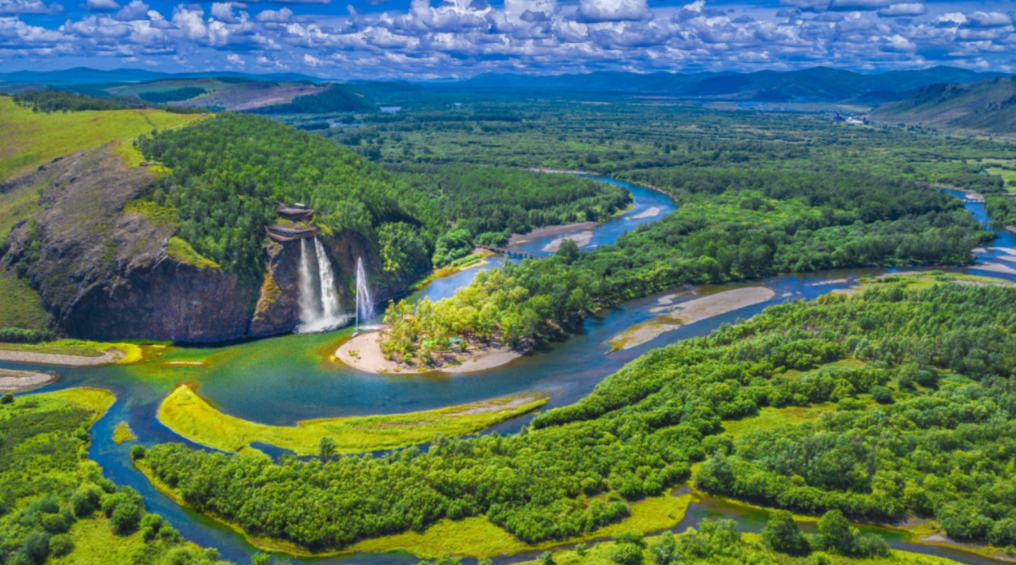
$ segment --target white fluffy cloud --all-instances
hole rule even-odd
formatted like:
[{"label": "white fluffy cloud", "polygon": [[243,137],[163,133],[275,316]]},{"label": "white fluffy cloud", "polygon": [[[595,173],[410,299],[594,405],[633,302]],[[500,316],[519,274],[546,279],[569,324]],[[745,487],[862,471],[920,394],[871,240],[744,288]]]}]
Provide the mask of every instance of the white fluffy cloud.
[{"label": "white fluffy cloud", "polygon": [[1008,26],[1013,23],[1012,17],[1007,14],[1000,12],[992,12],[976,11],[968,15],[968,24],[977,27],[993,27]]},{"label": "white fluffy cloud", "polygon": [[147,17],[150,7],[141,0],[131,0],[131,2],[118,11],[115,17],[115,19],[122,21],[136,21],[145,19]]},{"label": "white fluffy cloud", "polygon": [[927,7],[922,3],[897,3],[879,10],[879,15],[886,17],[914,17],[923,15],[927,13]]},{"label": "white fluffy cloud", "polygon": [[652,15],[645,0],[579,0],[578,11],[579,20],[585,22],[635,21],[652,19]]},{"label": "white fluffy cloud", "polygon": [[[404,10],[348,9],[338,16],[334,8],[258,6],[227,0],[203,4],[165,4],[131,0],[85,0],[111,11],[117,1],[126,4],[109,14],[89,14],[68,20],[61,26],[29,25],[16,16],[0,18],[0,56],[7,64],[33,57],[57,57],[64,54],[117,57],[127,64],[156,61],[174,68],[230,68],[289,69],[335,76],[395,76],[422,77],[468,75],[486,71],[577,72],[605,69],[665,70],[670,71],[789,69],[823,64],[858,69],[899,68],[944,64],[977,68],[1008,68],[1016,63],[1016,37],[1011,14],[997,5],[982,3],[965,10],[963,4],[937,5],[915,0],[781,0],[782,6],[712,5],[709,0],[698,0],[682,6],[647,4],[647,0],[471,0],[412,0]],[[37,0],[0,0],[0,14],[35,13],[51,9]],[[314,16],[316,10],[329,12],[327,16]]]},{"label": "white fluffy cloud", "polygon": [[97,11],[111,11],[120,9],[120,5],[114,0],[87,0],[85,6],[88,10]]},{"label": "white fluffy cloud", "polygon": [[0,0],[0,15],[35,14],[56,14],[62,12],[64,8],[61,4],[53,3],[47,6],[42,0]]},{"label": "white fluffy cloud", "polygon": [[289,21],[293,17],[293,12],[287,8],[283,8],[280,10],[274,10],[268,9],[264,10],[255,16],[256,21],[261,22],[284,23]]}]

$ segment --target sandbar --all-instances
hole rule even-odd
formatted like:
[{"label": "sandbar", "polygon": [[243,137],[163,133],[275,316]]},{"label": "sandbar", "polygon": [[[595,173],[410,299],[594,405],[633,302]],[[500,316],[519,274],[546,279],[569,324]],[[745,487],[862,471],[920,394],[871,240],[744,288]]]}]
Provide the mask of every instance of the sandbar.
[{"label": "sandbar", "polygon": [[15,392],[33,389],[41,387],[54,381],[58,378],[56,374],[0,369],[0,392]]},{"label": "sandbar", "polygon": [[514,246],[530,242],[535,239],[558,236],[559,235],[581,231],[589,231],[599,226],[599,222],[591,221],[564,225],[548,226],[535,229],[524,234],[513,234],[508,243],[508,247]]},{"label": "sandbar", "polygon": [[573,234],[567,235],[553,240],[542,249],[545,252],[549,252],[553,253],[558,251],[565,240],[572,240],[579,248],[589,244],[593,236],[593,232],[589,230]]},{"label": "sandbar", "polygon": [[995,263],[988,263],[986,264],[979,264],[972,266],[973,269],[982,270],[1001,273],[1008,274],[1016,274],[1016,269],[1003,265]]},{"label": "sandbar", "polygon": [[633,220],[637,220],[649,218],[654,217],[659,215],[662,208],[654,206],[636,215],[630,217],[627,219]]},{"label": "sandbar", "polygon": [[115,363],[123,357],[123,353],[115,349],[105,350],[101,356],[88,356],[42,353],[23,351],[0,349],[0,361],[75,367],[95,366]]},{"label": "sandbar", "polygon": [[359,370],[378,374],[391,373],[422,373],[426,372],[467,373],[481,371],[504,365],[522,356],[523,352],[509,347],[493,346],[482,348],[469,347],[466,352],[442,353],[444,363],[439,367],[413,366],[386,359],[382,353],[379,341],[380,332],[368,332],[353,338],[340,346],[335,353],[336,360]]},{"label": "sandbar", "polygon": [[619,334],[610,342],[614,350],[620,349],[627,350],[652,340],[662,334],[689,324],[772,299],[776,294],[770,289],[761,286],[735,289],[694,299],[678,305],[674,311],[661,315],[654,319],[631,327]]}]

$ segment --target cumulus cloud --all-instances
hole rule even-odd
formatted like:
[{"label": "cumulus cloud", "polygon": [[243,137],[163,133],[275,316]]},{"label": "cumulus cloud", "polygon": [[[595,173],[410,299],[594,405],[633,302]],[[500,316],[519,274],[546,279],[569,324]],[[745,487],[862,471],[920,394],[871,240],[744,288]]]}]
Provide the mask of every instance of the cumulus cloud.
[{"label": "cumulus cloud", "polygon": [[829,10],[840,11],[872,11],[888,7],[893,3],[893,0],[833,0],[829,5]]},{"label": "cumulus cloud", "polygon": [[224,22],[231,23],[235,23],[239,21],[233,11],[234,7],[234,3],[230,2],[214,2],[212,5],[210,10],[212,17]]},{"label": "cumulus cloud", "polygon": [[114,0],[87,0],[85,8],[92,11],[111,11],[120,9],[120,5]]},{"label": "cumulus cloud", "polygon": [[[725,3],[720,10],[703,0],[677,6],[656,3],[651,10],[645,0],[505,0],[491,4],[486,0],[411,0],[408,7],[379,10],[359,5],[341,14],[311,6],[297,10],[277,5],[249,14],[247,5],[231,0],[216,0],[207,4],[148,4],[149,0],[92,0],[124,3],[115,13],[78,15],[60,26],[26,24],[17,17],[0,17],[0,58],[27,66],[30,58],[64,55],[115,57],[124,62],[159,61],[174,68],[288,68],[321,73],[324,68],[342,77],[408,76],[418,78],[465,75],[488,71],[581,72],[604,69],[695,71],[786,69],[822,65],[868,70],[944,64],[972,68],[1011,68],[1016,62],[1016,37],[1010,13],[955,3],[930,15],[922,0],[783,0],[777,5],[742,7]],[[46,0],[0,0],[0,6],[36,6]],[[327,18],[313,15],[327,11]]]},{"label": "cumulus cloud", "polygon": [[129,4],[120,9],[115,16],[115,19],[122,21],[134,21],[146,19],[150,7],[141,0],[132,0]]},{"label": "cumulus cloud", "polygon": [[830,0],[781,0],[779,4],[790,6],[807,11],[823,11],[829,8]]},{"label": "cumulus cloud", "polygon": [[939,16],[933,22],[940,26],[947,27],[958,26],[967,23],[968,19],[964,13],[958,12],[952,12]]},{"label": "cumulus cloud", "polygon": [[878,13],[882,16],[887,17],[914,17],[923,15],[927,13],[927,7],[922,3],[897,3],[881,9]]},{"label": "cumulus cloud", "polygon": [[284,23],[290,21],[294,13],[289,8],[283,8],[279,10],[266,9],[256,15],[255,20],[259,22]]},{"label": "cumulus cloud", "polygon": [[968,15],[966,24],[973,27],[997,27],[1012,25],[1012,18],[1007,14],[999,12],[990,12],[976,11]]},{"label": "cumulus cloud", "polygon": [[588,22],[635,21],[652,19],[652,15],[645,0],[579,0],[578,15],[579,21]]},{"label": "cumulus cloud", "polygon": [[56,14],[64,11],[63,5],[53,3],[47,5],[40,0],[0,0],[0,15],[37,14]]}]

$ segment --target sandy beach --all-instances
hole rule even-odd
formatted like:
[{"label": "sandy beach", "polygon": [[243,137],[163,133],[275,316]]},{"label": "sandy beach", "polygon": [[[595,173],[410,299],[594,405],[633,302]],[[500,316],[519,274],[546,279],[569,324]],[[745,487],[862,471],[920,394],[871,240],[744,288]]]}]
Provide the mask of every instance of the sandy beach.
[{"label": "sandy beach", "polygon": [[523,244],[538,238],[550,237],[582,231],[590,231],[600,225],[598,222],[584,222],[572,224],[551,226],[536,229],[524,234],[513,234],[508,243],[508,247]]},{"label": "sandy beach", "polygon": [[394,373],[427,373],[432,372],[455,373],[465,373],[476,372],[504,365],[521,356],[521,352],[505,347],[491,347],[483,349],[470,349],[463,353],[450,354],[458,363],[448,364],[435,368],[420,366],[409,366],[386,359],[382,353],[378,340],[379,332],[371,332],[362,334],[346,342],[335,351],[335,358],[343,363],[360,370],[377,374]]},{"label": "sandy beach", "polygon": [[0,369],[0,392],[15,392],[29,390],[43,386],[54,381],[58,378],[56,374],[19,371]]},{"label": "sandy beach", "polygon": [[588,245],[592,239],[593,235],[593,232],[588,230],[573,234],[567,235],[553,240],[541,249],[545,252],[556,253],[565,240],[570,240],[576,243],[577,247],[582,247]]},{"label": "sandy beach", "polygon": [[101,355],[93,357],[87,356],[52,354],[0,349],[0,361],[27,363],[74,367],[96,366],[114,363],[123,356],[122,352],[115,350],[108,350]]},{"label": "sandy beach", "polygon": [[[627,350],[647,342],[665,333],[689,324],[769,300],[776,295],[773,291],[765,287],[748,287],[726,291],[696,299],[677,305],[675,310],[644,323],[635,325],[618,335],[610,342],[615,349]],[[673,300],[668,296],[660,300]]]}]

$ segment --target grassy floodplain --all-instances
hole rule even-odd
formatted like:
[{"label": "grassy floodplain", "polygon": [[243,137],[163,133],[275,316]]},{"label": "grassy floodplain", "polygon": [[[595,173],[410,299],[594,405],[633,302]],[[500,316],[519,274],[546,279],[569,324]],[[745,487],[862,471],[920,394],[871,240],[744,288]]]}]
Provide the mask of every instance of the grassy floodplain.
[{"label": "grassy floodplain", "polygon": [[179,385],[161,404],[158,413],[159,421],[178,434],[197,443],[223,451],[241,452],[255,442],[267,444],[292,451],[298,455],[315,455],[320,453],[319,444],[324,437],[335,441],[335,453],[355,453],[402,447],[433,441],[437,436],[454,437],[472,434],[543,406],[549,398],[532,395],[516,395],[464,405],[404,414],[307,420],[294,426],[273,426],[242,420],[219,411],[186,385]]},{"label": "grassy floodplain", "polygon": [[48,342],[36,343],[0,343],[0,350],[48,355],[72,356],[77,357],[102,357],[108,350],[115,349],[122,355],[115,362],[119,364],[128,364],[140,361],[144,355],[142,346],[134,343],[124,342],[99,342],[86,340],[68,339],[63,339]]},{"label": "grassy floodplain", "polygon": [[[702,557],[685,557],[679,563],[697,565],[740,565],[746,563],[756,563],[770,565],[789,565],[819,563],[830,565],[881,565],[889,562],[898,565],[952,565],[958,563],[952,560],[940,557],[901,551],[892,551],[890,558],[882,557],[867,559],[856,559],[830,553],[818,552],[806,557],[788,555],[774,551],[765,545],[758,534],[740,534],[740,539]],[[613,565],[617,562],[612,559],[618,544],[612,541],[598,544],[584,551],[582,555],[573,549],[558,551],[552,554],[553,563],[560,565]],[[652,550],[661,541],[655,537],[646,541],[647,548],[643,553],[642,564],[649,565],[653,563]],[[520,565],[533,565],[541,561],[532,559]],[[715,540],[702,535],[715,544],[726,540]],[[677,536],[682,542],[688,536]]]}]

